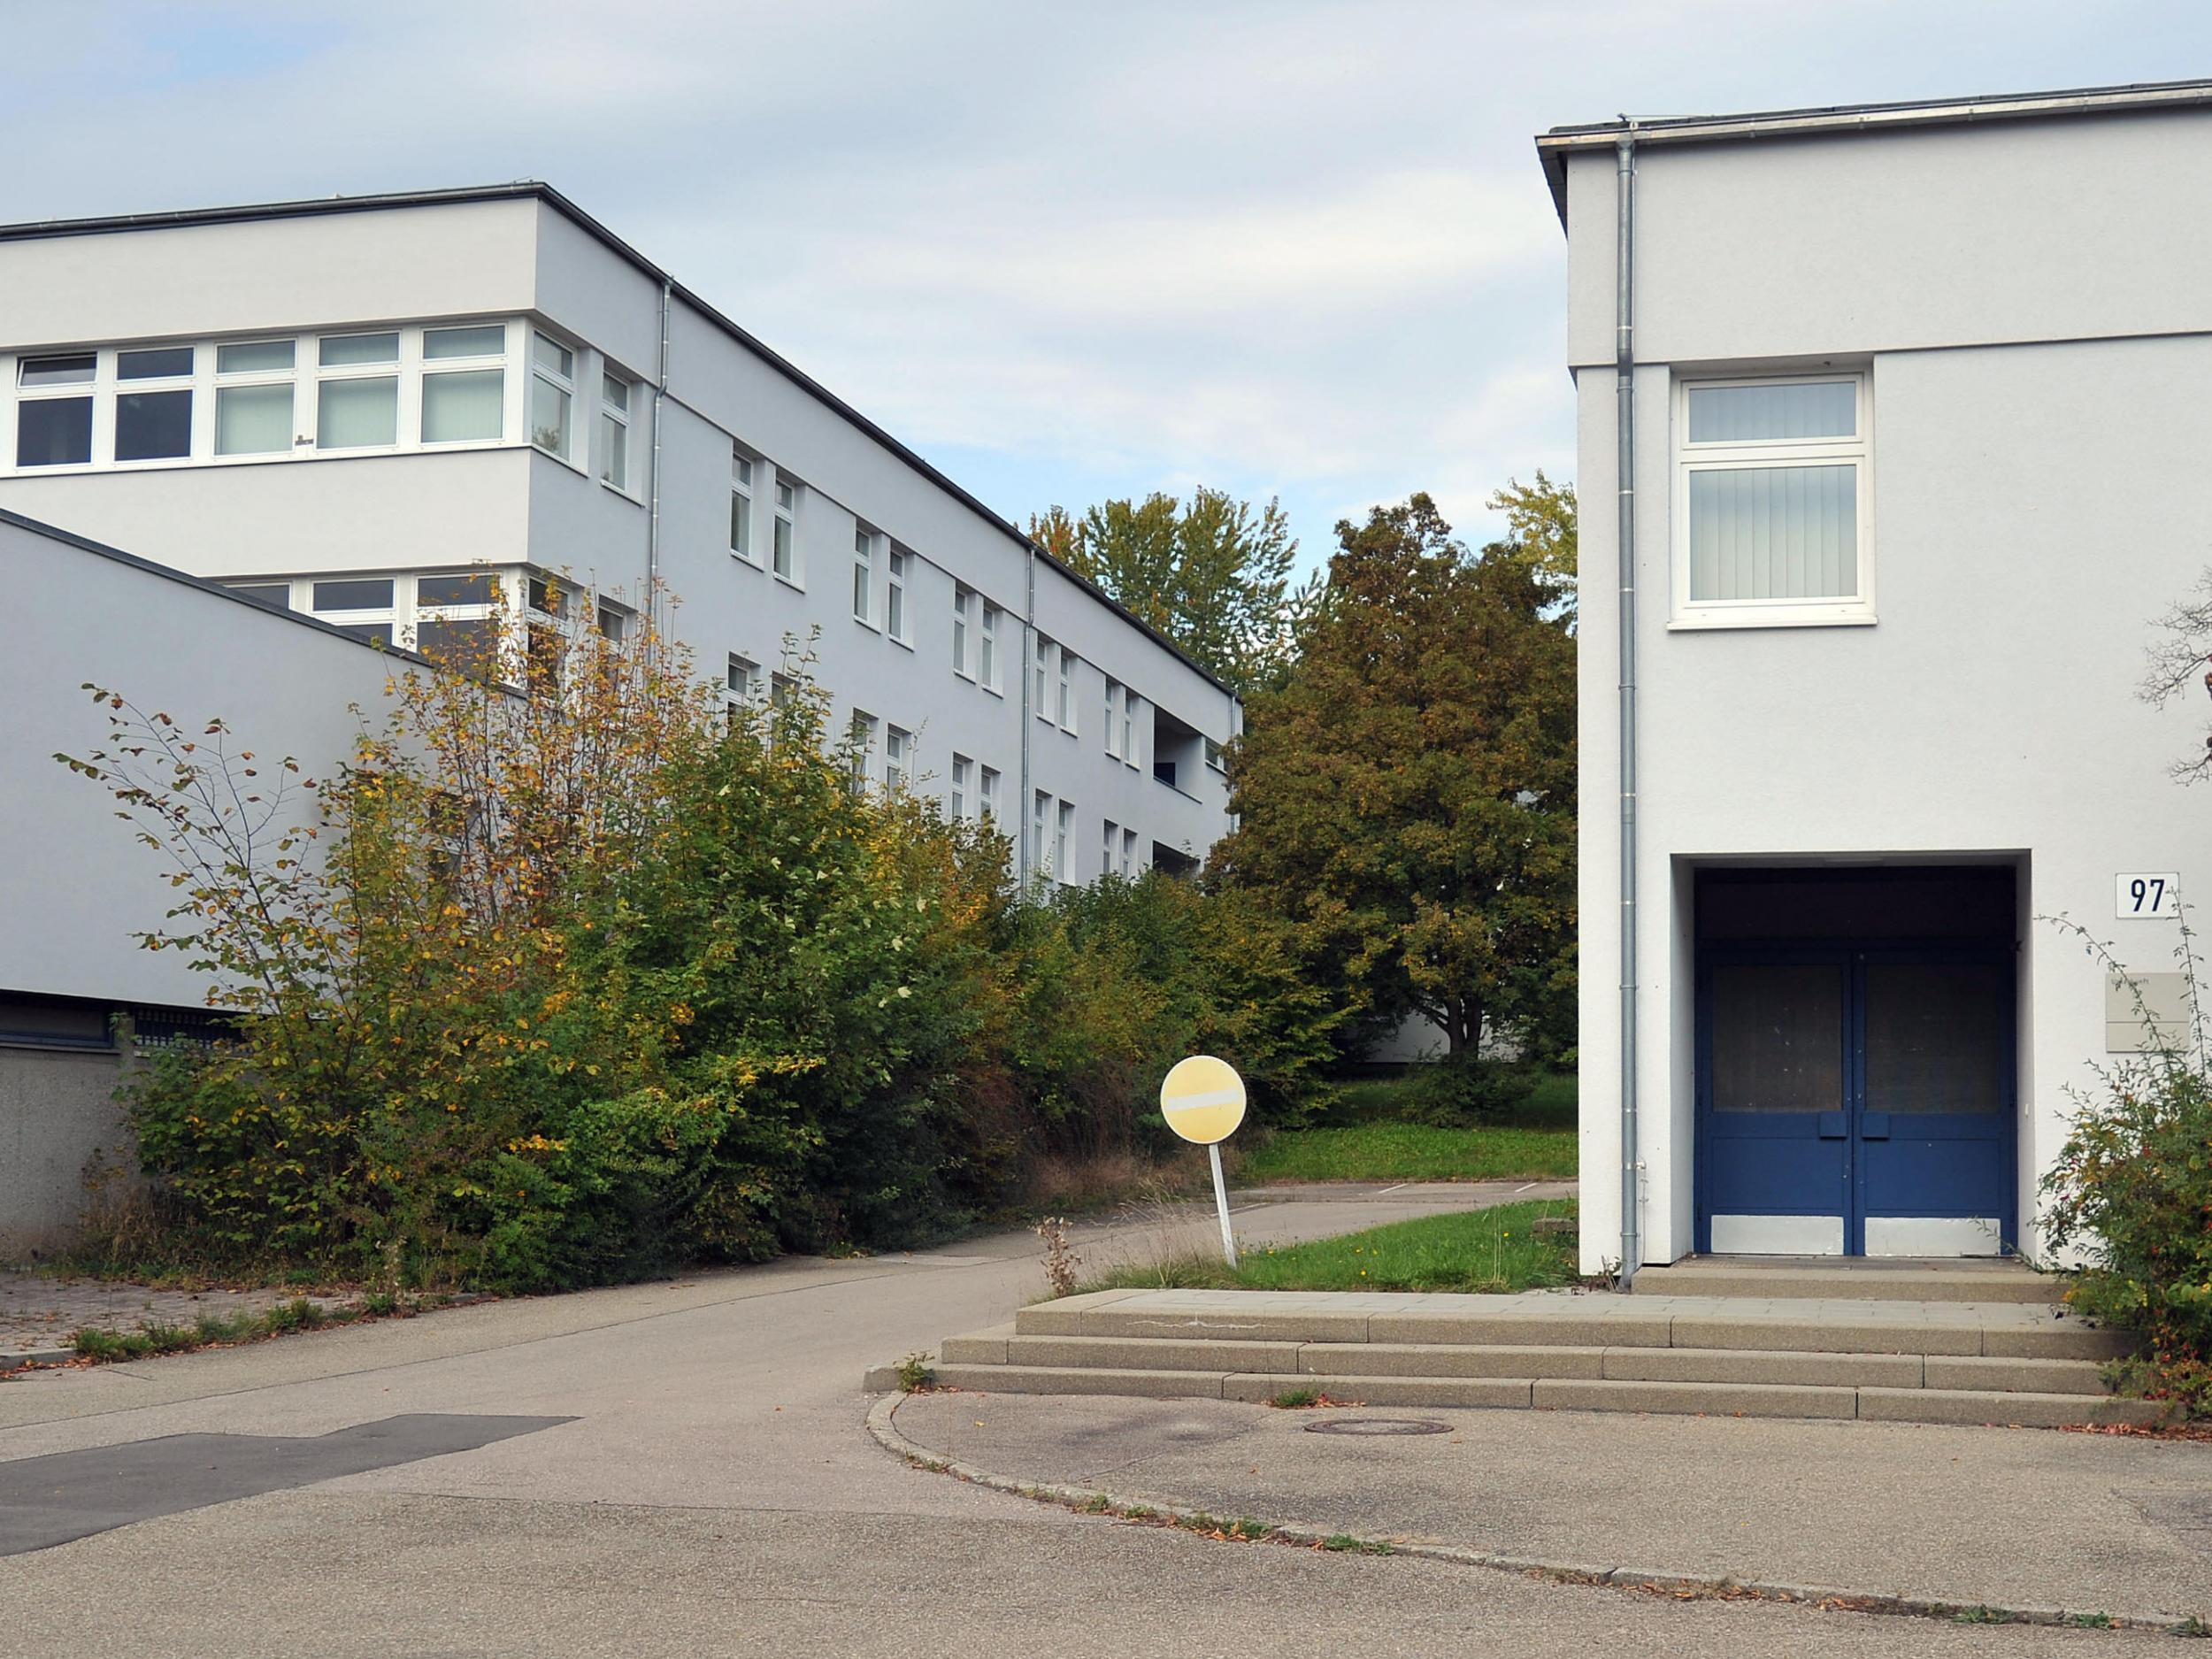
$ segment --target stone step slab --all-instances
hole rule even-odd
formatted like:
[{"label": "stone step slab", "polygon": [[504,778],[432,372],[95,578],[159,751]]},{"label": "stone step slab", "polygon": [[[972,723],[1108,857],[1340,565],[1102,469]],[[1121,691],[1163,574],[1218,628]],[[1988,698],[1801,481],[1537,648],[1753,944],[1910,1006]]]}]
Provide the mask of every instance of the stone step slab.
[{"label": "stone step slab", "polygon": [[1632,1281],[1633,1294],[1762,1298],[1875,1299],[1937,1302],[1962,1302],[2054,1304],[2062,1301],[2067,1282],[2063,1277],[2039,1273],[2023,1265],[1997,1263],[1903,1266],[1856,1265],[1849,1267],[1694,1260],[1640,1269]]},{"label": "stone step slab", "polygon": [[1388,1377],[1501,1377],[1527,1379],[1540,1377],[1595,1377],[1602,1374],[1605,1348],[1594,1347],[1370,1343],[1313,1343],[1298,1346],[1293,1370],[1322,1379]]},{"label": "stone step slab", "polygon": [[1943,1389],[1559,1378],[1408,1377],[1325,1379],[1309,1373],[1251,1374],[1177,1371],[946,1363],[936,1370],[940,1385],[979,1393],[1217,1398],[1259,1403],[1308,1392],[1328,1394],[1334,1403],[1378,1407],[1486,1408],[1618,1411],[1678,1415],[1844,1419],[2045,1427],[2120,1424],[2151,1425],[2163,1420],[2164,1409],[2156,1402],[2072,1394]]}]

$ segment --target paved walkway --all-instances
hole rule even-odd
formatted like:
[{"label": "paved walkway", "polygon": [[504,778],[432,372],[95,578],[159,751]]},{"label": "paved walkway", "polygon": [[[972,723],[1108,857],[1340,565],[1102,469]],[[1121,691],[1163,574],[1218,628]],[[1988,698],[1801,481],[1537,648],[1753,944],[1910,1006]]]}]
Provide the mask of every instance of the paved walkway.
[{"label": "paved walkway", "polygon": [[[1115,1501],[1374,1539],[1423,1541],[1600,1574],[1794,1585],[1851,1595],[1904,1597],[2165,1622],[2212,1617],[2212,1445],[2054,1432],[1886,1424],[1453,1409],[1289,1409],[1208,1401],[944,1393],[911,1395],[896,1404],[890,1427],[924,1452],[1028,1486],[1049,1484],[1104,1493]],[[1442,1424],[1443,1432],[1405,1434],[1313,1432],[1382,1420]]]},{"label": "paved walkway", "polygon": [[[122,1334],[156,1326],[188,1326],[203,1317],[230,1318],[243,1314],[257,1314],[303,1297],[296,1289],[174,1291],[119,1281],[60,1279],[36,1273],[0,1272],[0,1371],[27,1363],[68,1357],[74,1332],[88,1328]],[[304,1298],[326,1310],[347,1304],[349,1297],[313,1295]]]}]

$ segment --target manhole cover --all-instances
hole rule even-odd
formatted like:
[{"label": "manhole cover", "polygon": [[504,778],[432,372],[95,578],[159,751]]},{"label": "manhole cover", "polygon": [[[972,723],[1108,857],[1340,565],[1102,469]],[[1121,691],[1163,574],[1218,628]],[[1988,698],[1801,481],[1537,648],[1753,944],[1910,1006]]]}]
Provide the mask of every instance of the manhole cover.
[{"label": "manhole cover", "polygon": [[1360,1436],[1412,1436],[1446,1433],[1451,1430],[1448,1424],[1432,1420],[1363,1417],[1333,1417],[1304,1425],[1307,1432]]}]

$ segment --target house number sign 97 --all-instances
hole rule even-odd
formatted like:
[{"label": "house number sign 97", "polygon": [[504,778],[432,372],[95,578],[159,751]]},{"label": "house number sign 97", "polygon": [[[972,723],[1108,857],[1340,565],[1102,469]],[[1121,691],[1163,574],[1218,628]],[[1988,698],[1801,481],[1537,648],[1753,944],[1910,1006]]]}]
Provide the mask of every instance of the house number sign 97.
[{"label": "house number sign 97", "polygon": [[2177,874],[2173,872],[2118,874],[2116,895],[2116,915],[2122,918],[2169,918],[2177,914]]}]

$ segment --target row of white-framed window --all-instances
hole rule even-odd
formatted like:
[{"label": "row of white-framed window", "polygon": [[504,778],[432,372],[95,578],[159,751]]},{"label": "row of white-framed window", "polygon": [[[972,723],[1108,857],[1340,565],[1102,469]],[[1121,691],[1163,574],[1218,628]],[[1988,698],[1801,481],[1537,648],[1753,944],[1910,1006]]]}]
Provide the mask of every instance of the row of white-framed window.
[{"label": "row of white-framed window", "polygon": [[[526,440],[569,465],[586,468],[578,419],[580,349],[518,319],[505,319],[23,353],[4,360],[12,396],[0,405],[0,460],[18,472],[248,463],[318,457],[495,447]],[[634,495],[629,449],[637,387],[602,363],[597,374],[596,473],[614,489]]]}]

